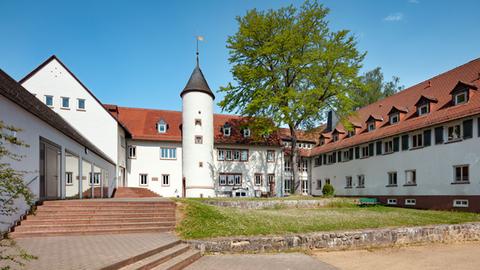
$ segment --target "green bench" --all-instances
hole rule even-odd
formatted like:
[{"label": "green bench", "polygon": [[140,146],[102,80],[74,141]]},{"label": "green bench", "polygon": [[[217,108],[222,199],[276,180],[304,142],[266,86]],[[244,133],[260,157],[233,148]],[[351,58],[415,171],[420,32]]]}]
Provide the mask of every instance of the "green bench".
[{"label": "green bench", "polygon": [[359,205],[361,206],[374,205],[378,204],[378,200],[375,198],[360,198],[358,202]]}]

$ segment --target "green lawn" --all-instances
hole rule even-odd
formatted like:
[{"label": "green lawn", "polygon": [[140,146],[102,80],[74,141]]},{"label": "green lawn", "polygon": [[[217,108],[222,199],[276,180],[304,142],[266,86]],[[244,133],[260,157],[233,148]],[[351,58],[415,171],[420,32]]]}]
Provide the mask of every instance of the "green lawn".
[{"label": "green lawn", "polygon": [[337,205],[325,208],[309,209],[277,209],[251,210],[219,207],[203,204],[200,200],[186,199],[177,200],[183,204],[182,210],[185,216],[177,228],[177,232],[185,239],[193,239],[228,236],[246,235],[269,235],[289,233],[303,233],[307,232],[341,230],[388,227],[410,226],[434,224],[451,224],[480,221],[480,214],[459,212],[419,210],[378,206],[361,208],[348,204]]}]

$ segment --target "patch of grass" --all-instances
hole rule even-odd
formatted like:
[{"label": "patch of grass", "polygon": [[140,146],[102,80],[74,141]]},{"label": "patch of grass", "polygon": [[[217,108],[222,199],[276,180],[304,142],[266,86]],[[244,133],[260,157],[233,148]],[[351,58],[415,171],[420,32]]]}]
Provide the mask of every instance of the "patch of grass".
[{"label": "patch of grass", "polygon": [[389,227],[412,226],[436,224],[453,224],[480,221],[480,214],[460,212],[419,210],[378,206],[364,208],[353,206],[349,207],[347,203],[342,202],[334,204],[326,208],[304,209],[298,208],[250,210],[207,205],[198,200],[189,199],[178,200],[185,205],[184,209],[185,217],[177,227],[177,232],[185,239],[195,239],[228,236],[235,236],[270,235],[290,233],[303,233],[319,231],[345,230]]}]

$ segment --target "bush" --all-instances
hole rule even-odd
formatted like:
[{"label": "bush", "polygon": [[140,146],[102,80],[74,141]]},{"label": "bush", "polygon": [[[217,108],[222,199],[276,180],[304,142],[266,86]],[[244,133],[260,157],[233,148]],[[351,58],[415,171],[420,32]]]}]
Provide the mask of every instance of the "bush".
[{"label": "bush", "polygon": [[328,183],[323,186],[322,191],[323,195],[327,197],[330,197],[334,195],[334,188],[330,183],[329,185]]}]

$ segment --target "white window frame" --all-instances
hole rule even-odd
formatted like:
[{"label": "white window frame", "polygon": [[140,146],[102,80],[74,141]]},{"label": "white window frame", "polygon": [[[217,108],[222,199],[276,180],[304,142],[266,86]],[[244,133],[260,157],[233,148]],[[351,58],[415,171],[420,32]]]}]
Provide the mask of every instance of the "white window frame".
[{"label": "white window frame", "polygon": [[346,186],[344,187],[349,188],[353,187],[353,180],[352,176],[346,176],[345,181],[346,179]]},{"label": "white window frame", "polygon": [[[50,95],[46,95],[44,96],[45,98],[45,103],[48,107],[53,108],[54,106],[54,96]],[[51,98],[51,105],[48,104],[48,99]]]},{"label": "white window frame", "polygon": [[[424,141],[423,132],[419,133],[412,134],[411,139],[411,141],[412,149],[421,148],[424,146]],[[420,141],[419,139],[420,137]]]},{"label": "white window frame", "polygon": [[166,133],[167,131],[167,124],[164,120],[160,120],[157,124],[157,132],[160,133]]},{"label": "white window frame", "polygon": [[[177,155],[176,154],[177,150],[176,148],[168,147],[161,147],[160,150],[160,159],[165,160],[175,160],[177,159]],[[164,154],[165,152],[165,156]]]},{"label": "white window frame", "polygon": [[292,169],[291,165],[291,161],[287,159],[285,159],[284,165],[284,169],[286,172],[290,172]]},{"label": "white window frame", "polygon": [[[139,186],[148,186],[148,174],[140,173],[139,176]],[[142,180],[146,180],[145,181],[145,183],[142,183]],[[143,178],[144,176],[144,179]]]},{"label": "white window frame", "polygon": [[[470,178],[470,169],[468,164],[465,164],[461,165],[457,165],[453,166],[454,170],[453,171],[454,175],[453,182],[456,183],[468,183]],[[457,178],[457,169],[460,169],[460,179]],[[467,178],[465,179],[464,171],[466,167],[467,173]]]},{"label": "white window frame", "polygon": [[[61,97],[61,109],[70,109],[70,98],[68,97]],[[64,106],[64,100],[67,100],[67,106]]]},{"label": "white window frame", "polygon": [[128,158],[131,159],[135,159],[137,158],[136,151],[136,146],[134,145],[129,145],[128,148]]},{"label": "white window frame", "polygon": [[385,154],[389,154],[394,152],[393,147],[393,140],[386,140],[388,141],[384,141],[384,146],[383,153]]},{"label": "white window frame", "polygon": [[170,186],[170,175],[168,174],[162,174],[162,186]]},{"label": "white window frame", "polygon": [[[95,186],[99,186],[100,184],[101,177],[101,173],[99,172],[90,172],[89,175],[89,184],[90,186],[94,185]],[[92,177],[93,174],[93,179]]]},{"label": "white window frame", "polygon": [[343,157],[342,162],[346,162],[351,160],[352,158],[350,156],[350,151],[348,150],[344,151],[343,152]]},{"label": "white window frame", "polygon": [[365,187],[365,175],[361,174],[363,175],[357,175],[357,186],[358,188],[362,188]]},{"label": "white window frame", "polygon": [[225,159],[225,150],[221,149],[218,149],[218,155],[217,159],[220,161],[224,161]]},{"label": "white window frame", "polygon": [[389,121],[391,125],[396,124],[400,121],[400,114],[398,113],[394,113],[390,115],[389,120]]},{"label": "white window frame", "polygon": [[65,172],[65,182],[67,186],[72,186],[73,184],[73,172]]},{"label": "white window frame", "polygon": [[375,122],[371,122],[367,123],[367,125],[368,131],[372,131],[375,130],[376,127]]},{"label": "white window frame", "polygon": [[251,135],[250,129],[248,128],[244,128],[242,131],[243,137],[246,138],[250,137]]},{"label": "white window frame", "polygon": [[[416,185],[417,183],[417,177],[416,170],[405,170],[405,184],[408,185]],[[410,176],[409,178],[409,175],[413,175],[413,182]]]},{"label": "white window frame", "polygon": [[[463,104],[467,102],[468,100],[468,92],[466,91],[461,91],[463,92],[456,93],[454,96],[454,104],[457,105]],[[459,97],[460,97],[463,96],[464,100],[460,102],[458,101]]]},{"label": "white window frame", "polygon": [[368,145],[366,146],[361,147],[361,150],[362,158],[365,158],[370,157],[371,152],[370,154],[369,151],[369,147]]},{"label": "white window frame", "polygon": [[387,198],[387,204],[390,205],[397,205],[397,199],[393,198],[389,198],[388,200]]},{"label": "white window frame", "polygon": [[460,208],[468,208],[469,206],[469,200],[463,199],[457,199],[453,200],[453,207]]},{"label": "white window frame", "polygon": [[229,126],[224,126],[223,129],[223,136],[227,137],[231,136],[231,127]]},{"label": "white window frame", "polygon": [[411,199],[411,198],[409,199],[405,199],[405,200],[404,204],[409,206],[413,206],[416,205],[416,199]]},{"label": "white window frame", "polygon": [[263,174],[256,173],[254,176],[254,184],[255,186],[259,186],[263,185]]},{"label": "white window frame", "polygon": [[[85,111],[86,109],[86,99],[78,98],[77,99],[77,110],[81,111]],[[82,101],[83,103],[83,109],[80,105]]]},{"label": "white window frame", "polygon": [[[428,114],[430,111],[430,107],[428,103],[426,104],[424,104],[418,107],[417,110],[418,115],[420,116]],[[421,110],[425,109],[426,111],[424,112]]]},{"label": "white window frame", "polygon": [[[462,137],[463,131],[461,123],[458,123],[454,124],[447,126],[446,130],[447,136],[446,135],[447,140],[445,141],[450,142],[458,141],[462,140]],[[450,135],[450,131],[454,131],[455,128],[458,128],[458,136],[456,137],[451,137]],[[452,133],[453,135],[453,132]]]},{"label": "white window frame", "polygon": [[390,171],[392,172],[388,172],[388,186],[397,186],[398,184],[398,173],[395,171]]},{"label": "white window frame", "polygon": [[275,150],[267,150],[267,162],[275,162]]}]

